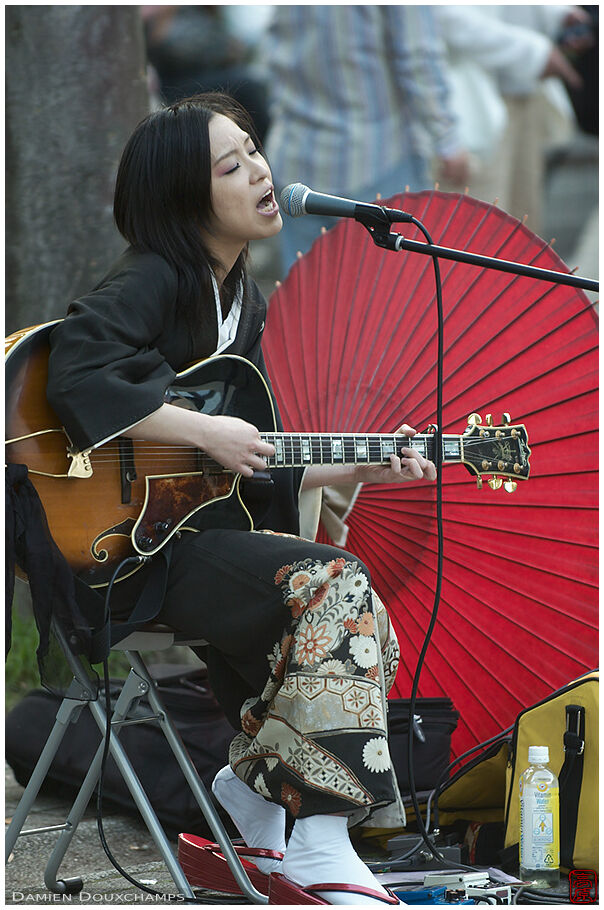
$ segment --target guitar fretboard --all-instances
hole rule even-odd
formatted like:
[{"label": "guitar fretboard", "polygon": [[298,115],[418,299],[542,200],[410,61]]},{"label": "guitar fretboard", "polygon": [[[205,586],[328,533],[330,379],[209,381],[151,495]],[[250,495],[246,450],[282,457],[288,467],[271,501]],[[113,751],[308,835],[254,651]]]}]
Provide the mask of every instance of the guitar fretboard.
[{"label": "guitar fretboard", "polygon": [[[261,433],[262,439],[275,446],[275,455],[266,457],[267,467],[302,467],[315,464],[389,464],[391,454],[400,454],[401,448],[411,448],[418,451],[428,459],[434,461],[435,447],[435,436],[431,434],[418,434],[411,439],[399,434],[315,434],[293,433]],[[460,462],[463,458],[461,437],[457,435],[442,435],[443,462]]]}]

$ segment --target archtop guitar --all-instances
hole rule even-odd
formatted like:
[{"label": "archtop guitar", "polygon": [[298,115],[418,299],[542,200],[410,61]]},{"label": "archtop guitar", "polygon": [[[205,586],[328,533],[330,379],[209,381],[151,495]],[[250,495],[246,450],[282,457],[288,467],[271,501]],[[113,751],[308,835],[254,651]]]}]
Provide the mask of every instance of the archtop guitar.
[{"label": "archtop guitar", "polygon": [[[245,500],[249,482],[230,472],[197,448],[153,443],[117,436],[84,451],[77,451],[46,399],[49,346],[47,340],[55,322],[22,330],[6,338],[6,462],[27,465],[30,478],[40,496],[54,540],[75,573],[91,587],[106,587],[120,561],[131,555],[152,556],[193,521],[195,530],[216,527],[252,529],[255,523]],[[270,392],[259,370],[240,356],[219,355],[197,363],[179,373],[165,395],[166,402],[212,415],[240,416],[260,428],[262,438],[275,446],[275,454],[266,459],[268,470],[316,464],[388,464],[391,456],[403,446],[416,449],[435,462],[435,432],[421,433],[410,439],[394,434],[278,432]],[[480,487],[484,475],[490,475],[489,486],[513,491],[518,480],[528,479],[530,450],[525,425],[512,425],[507,414],[501,426],[483,425],[479,415],[472,414],[463,435],[442,434],[442,464],[462,464],[475,476]],[[260,487],[270,487],[270,478],[263,474]]]}]

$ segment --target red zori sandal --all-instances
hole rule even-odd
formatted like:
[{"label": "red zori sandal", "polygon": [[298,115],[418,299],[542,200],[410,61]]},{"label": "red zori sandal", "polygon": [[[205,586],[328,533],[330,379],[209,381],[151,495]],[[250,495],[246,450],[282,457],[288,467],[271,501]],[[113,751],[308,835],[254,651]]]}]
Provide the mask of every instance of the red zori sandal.
[{"label": "red zori sandal", "polygon": [[[178,861],[189,883],[193,886],[234,894],[242,894],[241,889],[236,882],[219,845],[196,835],[181,833],[178,837]],[[269,877],[263,873],[252,863],[246,860],[246,856],[267,858],[279,860],[283,859],[283,853],[265,849],[234,845],[234,849],[241,859],[242,864],[253,886],[263,894],[269,894]]]},{"label": "red zori sandal", "polygon": [[350,904],[354,904],[353,894],[369,896],[387,905],[401,905],[400,901],[393,892],[386,888],[387,895],[365,886],[339,883],[326,883],[316,884],[302,888],[289,880],[280,873],[271,873],[269,880],[269,904],[293,905],[304,904],[320,904],[325,905],[329,903],[313,892],[337,891],[350,893],[351,899]]}]

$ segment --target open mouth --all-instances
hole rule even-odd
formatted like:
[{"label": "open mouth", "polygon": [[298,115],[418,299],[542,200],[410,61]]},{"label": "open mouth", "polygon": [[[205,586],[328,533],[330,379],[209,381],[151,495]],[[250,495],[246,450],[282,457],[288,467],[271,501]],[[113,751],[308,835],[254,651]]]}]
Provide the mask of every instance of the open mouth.
[{"label": "open mouth", "polygon": [[260,200],[256,207],[261,214],[275,214],[279,209],[279,208],[274,196],[272,187]]}]

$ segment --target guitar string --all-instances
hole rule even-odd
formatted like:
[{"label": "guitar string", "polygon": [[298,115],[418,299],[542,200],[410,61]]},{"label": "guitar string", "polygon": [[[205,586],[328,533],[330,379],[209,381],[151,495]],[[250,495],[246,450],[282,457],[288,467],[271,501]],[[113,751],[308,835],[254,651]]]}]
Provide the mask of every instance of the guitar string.
[{"label": "guitar string", "polygon": [[[307,440],[313,445],[318,447],[339,439],[349,443],[362,442],[376,443],[385,442],[394,443],[402,442],[406,438],[401,434],[338,434],[304,433],[298,434],[272,433],[263,435],[263,439],[268,440],[277,438],[283,442],[298,443]],[[495,438],[477,439],[450,434],[443,434],[443,441],[455,440],[464,442],[464,447],[472,447],[483,446],[489,442],[494,442],[498,444],[504,442],[514,442],[521,437],[505,436]],[[137,447],[137,451],[160,449],[180,449],[195,448],[194,446],[175,443],[149,442],[133,439],[132,441]],[[433,436],[417,436],[409,439],[411,446],[415,443],[432,442]],[[113,449],[118,448],[119,444],[110,442],[98,449],[91,449],[92,453],[98,453],[109,448]],[[416,444],[415,448],[422,447]]]},{"label": "guitar string", "polygon": [[[172,465],[181,461],[186,453],[197,462],[196,467],[205,469],[213,473],[233,473],[224,468],[215,460],[201,450],[191,446],[172,444],[145,444],[137,443],[133,456],[135,469],[149,464],[153,465],[156,471],[161,464]],[[369,456],[366,461],[357,453],[343,452],[343,458],[326,459],[323,448],[326,443],[319,438],[321,434],[315,434],[315,439],[310,438],[311,464],[316,456],[325,463],[368,464],[388,464],[389,460]],[[120,463],[120,454],[118,445],[107,444],[100,449],[91,451],[90,456],[96,466]],[[471,464],[480,464],[485,458],[484,451],[472,455],[471,448],[485,448],[484,439],[478,439],[450,436],[449,438],[462,439],[464,443],[464,460]],[[341,434],[345,444],[349,446],[359,439],[368,442],[385,440],[395,443],[401,440],[399,435],[379,434]],[[300,462],[295,458],[291,461],[284,462],[277,458],[277,454],[267,457],[267,467],[304,466],[309,463],[309,459],[303,459],[300,452]],[[309,434],[279,434],[284,439],[289,440],[289,446],[302,439],[309,439]],[[515,442],[514,437],[504,436],[495,441],[498,445],[508,442]],[[448,460],[459,463],[460,459],[455,455]],[[328,439],[332,439],[335,434],[324,434]],[[433,437],[423,437],[429,443]],[[296,454],[292,451],[292,457]]]},{"label": "guitar string", "polygon": [[[147,456],[181,459],[184,454],[197,455],[215,463],[217,462],[196,446],[166,443],[148,443],[133,440],[136,447],[129,453],[121,453],[126,458],[133,456],[138,460]],[[305,440],[313,455],[323,456],[325,449],[334,438],[334,434],[321,436],[321,434],[270,434],[263,437],[268,441],[278,435],[284,447],[291,447],[293,454],[297,454],[292,447],[297,446],[301,454],[303,450],[301,443]],[[343,443],[342,453],[345,459],[363,458],[357,447],[353,453],[349,448],[359,441],[374,445],[388,442],[398,449],[398,444],[402,441],[400,435],[378,434],[336,434],[334,439],[341,439]],[[88,455],[98,461],[120,459],[120,445],[109,443],[98,449],[89,450]],[[488,441],[451,435],[447,439],[463,440],[464,454],[472,454],[471,449],[484,449],[488,445]],[[419,442],[427,441],[427,445],[414,445],[412,439],[408,444],[399,446],[419,451],[429,448],[433,437],[422,437]],[[499,446],[508,443],[517,444],[515,437],[503,436],[493,441]],[[485,457],[482,452],[473,457]],[[277,458],[276,454],[267,457],[271,459]]]}]

